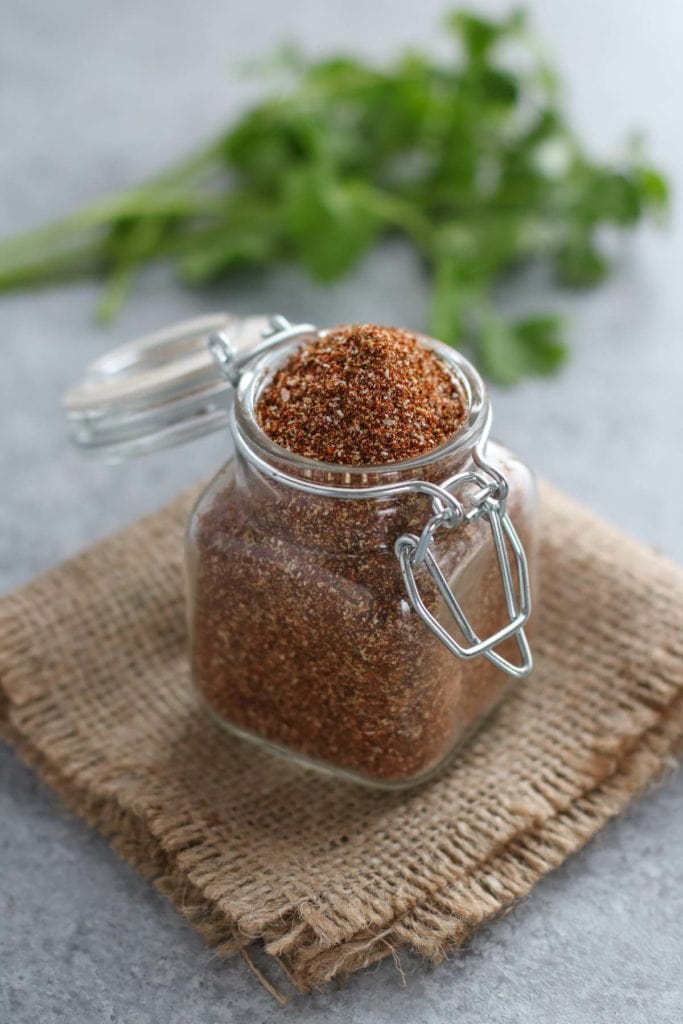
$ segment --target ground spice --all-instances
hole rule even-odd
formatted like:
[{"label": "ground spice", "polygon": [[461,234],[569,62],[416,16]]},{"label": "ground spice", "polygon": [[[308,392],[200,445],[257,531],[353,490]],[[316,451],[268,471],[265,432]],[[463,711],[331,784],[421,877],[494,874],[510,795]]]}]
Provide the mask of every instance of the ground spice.
[{"label": "ground spice", "polygon": [[[189,574],[191,593],[194,679],[208,704],[227,725],[288,751],[382,784],[403,784],[426,776],[490,713],[510,680],[481,657],[467,662],[456,660],[410,608],[392,544],[401,533],[419,533],[431,512],[429,499],[413,493],[382,500],[340,500],[303,493],[264,477],[252,463],[241,457],[222,471],[196,507],[189,535]],[[319,366],[314,389],[319,399],[309,416],[317,425],[305,440],[320,458],[323,408],[329,409],[329,368],[344,364],[335,339],[362,335],[382,331],[381,345],[395,343],[406,355],[406,364],[396,359],[391,372],[396,381],[402,365],[418,393],[422,382],[414,377],[413,338],[406,346],[403,332],[351,327],[333,332],[329,344],[307,346],[273,377],[265,404],[257,403],[257,415],[275,441],[298,436],[304,445],[303,395],[291,401],[302,375]],[[444,572],[482,634],[496,631],[508,617],[487,524],[477,521],[437,537],[437,554]],[[532,487],[528,471],[506,451],[492,445],[489,454],[510,480],[509,508],[524,542],[531,545]],[[412,474],[438,483],[461,468],[469,456],[445,450]],[[382,403],[379,387],[365,389],[367,404],[349,403],[346,427],[362,422],[367,432]],[[346,458],[377,460],[372,438],[350,440],[339,432],[337,447]],[[453,407],[463,400],[459,382],[455,393],[429,359],[424,365],[443,401],[448,392]],[[420,572],[419,584],[429,608],[443,617],[444,609],[429,575]],[[396,431],[381,441],[397,458],[416,453]],[[329,483],[349,474],[303,465],[300,475]],[[379,468],[363,474],[363,484],[384,482]],[[434,422],[429,436],[433,445],[443,441]],[[351,370],[359,366],[359,356],[347,354]],[[280,388],[289,387],[289,399],[277,395]]]},{"label": "ground spice", "polygon": [[413,334],[394,328],[367,324],[341,327],[302,347],[277,373],[258,399],[257,415],[261,426],[274,442],[297,454],[329,463],[348,465],[375,465],[404,460],[434,449],[454,434],[463,421],[467,410],[462,386],[435,352],[423,346]]}]

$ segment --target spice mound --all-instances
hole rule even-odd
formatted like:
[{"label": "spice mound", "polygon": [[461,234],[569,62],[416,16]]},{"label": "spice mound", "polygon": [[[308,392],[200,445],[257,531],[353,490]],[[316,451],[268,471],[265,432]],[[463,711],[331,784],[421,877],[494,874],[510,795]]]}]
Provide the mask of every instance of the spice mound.
[{"label": "spice mound", "polygon": [[258,399],[256,413],[262,429],[275,443],[297,454],[324,462],[348,465],[375,465],[404,460],[433,450],[458,431],[466,416],[467,406],[463,388],[436,353],[422,345],[416,336],[400,329],[370,325],[344,326],[300,348],[275,374]]}]

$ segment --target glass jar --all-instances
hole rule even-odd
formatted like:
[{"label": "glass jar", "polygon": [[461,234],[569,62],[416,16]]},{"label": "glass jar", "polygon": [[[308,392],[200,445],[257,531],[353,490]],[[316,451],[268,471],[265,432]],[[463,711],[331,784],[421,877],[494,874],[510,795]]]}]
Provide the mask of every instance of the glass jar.
[{"label": "glass jar", "polygon": [[[438,449],[403,462],[367,467],[325,464],[293,454],[273,443],[259,426],[255,411],[260,393],[273,374],[301,343],[325,332],[276,318],[265,332],[261,321],[229,321],[219,331],[187,325],[125,348],[99,362],[82,387],[66,398],[72,433],[79,446],[119,457],[191,436],[228,418],[236,451],[204,491],[191,514],[186,539],[190,656],[195,686],[216,720],[230,731],[303,763],[381,787],[399,787],[422,781],[439,769],[493,711],[511,684],[529,674],[532,659],[524,629],[530,614],[529,573],[535,559],[534,488],[531,472],[510,451],[488,439],[491,419],[489,399],[479,374],[462,355],[432,339],[421,336],[457,377],[467,397],[468,417],[458,432]],[[93,418],[93,402],[109,388],[109,407]],[[218,386],[216,365],[223,371],[223,389]],[[214,363],[205,355],[207,336]]]}]

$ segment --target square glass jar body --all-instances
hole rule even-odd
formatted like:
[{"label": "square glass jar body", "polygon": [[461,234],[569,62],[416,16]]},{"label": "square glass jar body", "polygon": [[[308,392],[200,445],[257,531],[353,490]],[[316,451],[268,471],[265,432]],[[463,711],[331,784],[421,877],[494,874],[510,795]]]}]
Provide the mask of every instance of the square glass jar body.
[{"label": "square glass jar body", "polygon": [[[200,695],[221,723],[238,734],[305,763],[368,783],[391,788],[415,784],[434,774],[493,711],[513,681],[484,655],[465,660],[453,655],[411,607],[393,545],[398,535],[419,535],[431,512],[430,500],[422,494],[410,493],[387,499],[342,500],[300,492],[267,476],[240,453],[218,473],[196,505],[187,531],[187,569],[193,679]],[[442,529],[434,537],[434,551],[445,577],[479,635],[491,635],[510,620],[488,522],[478,519],[454,529]],[[507,508],[525,549],[532,574],[535,560],[535,491],[531,471],[508,450],[490,441],[486,459],[509,481]],[[438,481],[471,466],[471,451],[441,454],[420,468],[420,477]],[[452,618],[429,573],[417,569],[415,578],[426,606],[446,629],[453,630]],[[508,639],[497,648],[506,658],[515,659],[515,643]]]}]

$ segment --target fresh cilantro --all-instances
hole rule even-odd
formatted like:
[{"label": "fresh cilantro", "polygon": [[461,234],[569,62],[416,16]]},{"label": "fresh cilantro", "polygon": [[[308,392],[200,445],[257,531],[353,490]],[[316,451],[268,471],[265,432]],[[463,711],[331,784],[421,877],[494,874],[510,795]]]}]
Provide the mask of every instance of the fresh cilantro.
[{"label": "fresh cilantro", "polygon": [[542,58],[521,12],[493,21],[459,10],[446,19],[455,55],[447,62],[413,51],[382,67],[344,56],[309,62],[290,47],[272,64],[286,81],[206,148],[139,188],[91,205],[48,227],[0,242],[0,290],[90,274],[105,274],[109,278],[99,313],[106,319],[115,315],[140,265],[163,257],[175,261],[184,280],[198,286],[240,267],[295,263],[324,283],[345,274],[384,234],[397,232],[414,244],[430,273],[432,289],[430,332],[450,344],[471,350],[488,376],[502,383],[554,372],[566,356],[559,319],[543,313],[512,323],[494,309],[494,287],[503,275],[530,261],[548,261],[561,282],[572,287],[598,284],[611,270],[603,245],[604,228],[628,229],[668,206],[667,184],[634,144],[629,156],[614,164],[596,163],[585,151],[561,107],[557,76]]}]

